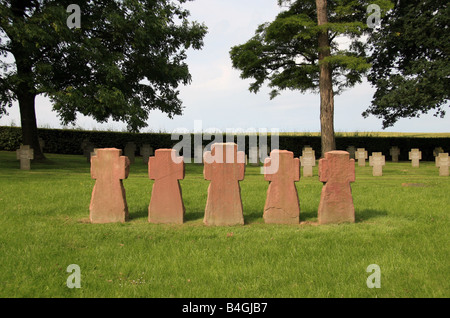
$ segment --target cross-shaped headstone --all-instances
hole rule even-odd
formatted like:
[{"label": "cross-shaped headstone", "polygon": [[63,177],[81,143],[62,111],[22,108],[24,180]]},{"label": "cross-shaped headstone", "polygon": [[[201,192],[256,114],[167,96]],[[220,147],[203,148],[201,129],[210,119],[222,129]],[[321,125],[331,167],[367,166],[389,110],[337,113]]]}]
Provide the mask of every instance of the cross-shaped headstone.
[{"label": "cross-shaped headstone", "polygon": [[148,222],[152,223],[173,223],[182,224],[184,220],[185,209],[182,198],[182,194],[179,180],[184,179],[184,164],[183,157],[177,157],[175,149],[157,149],[154,156],[149,158],[148,169],[150,179],[155,180],[152,189],[152,193],[149,208]]},{"label": "cross-shaped headstone", "polygon": [[306,177],[312,177],[313,175],[313,168],[316,164],[315,159],[315,151],[310,147],[305,147],[302,152],[302,156],[300,158],[301,165],[303,168],[303,176]]},{"label": "cross-shaped headstone", "polygon": [[140,155],[142,156],[144,165],[145,164],[148,164],[149,160],[149,157],[154,155],[154,151],[152,147],[148,144],[143,144],[140,148]]},{"label": "cross-shaped headstone", "polygon": [[440,153],[444,153],[444,151],[442,147],[436,147],[433,151],[433,156],[435,157],[435,161],[436,167],[440,167],[438,165],[438,161],[439,155]]},{"label": "cross-shaped headstone", "polygon": [[344,151],[331,151],[326,153],[324,158],[319,160],[319,180],[324,183],[322,190],[318,213],[318,218],[319,224],[350,222],[355,222],[355,214],[353,201],[350,183],[355,181],[355,170],[354,159],[349,159],[349,153]]},{"label": "cross-shaped headstone", "polygon": [[199,165],[203,164],[203,156],[205,149],[205,147],[201,144],[194,146],[194,163],[199,164]]},{"label": "cross-shaped headstone", "polygon": [[258,147],[254,147],[254,146],[249,148],[249,162],[251,166],[259,166],[260,161],[259,158],[259,151]]},{"label": "cross-shaped headstone", "polygon": [[94,148],[92,152],[91,153],[91,158],[97,154],[97,152],[98,148]]},{"label": "cross-shaped headstone", "polygon": [[410,159],[412,163],[412,167],[419,167],[419,162],[422,158],[422,154],[420,150],[416,148],[413,148],[409,153],[409,161]]},{"label": "cross-shaped headstone", "polygon": [[433,153],[434,157],[438,157],[440,153],[444,153],[444,151],[442,147],[436,147],[435,149],[434,147]]},{"label": "cross-shaped headstone", "polygon": [[91,158],[91,177],[96,180],[92,194],[90,206],[90,219],[92,223],[125,222],[128,218],[128,210],[125,191],[122,180],[127,178],[129,173],[129,167],[130,163],[127,157],[121,155],[123,150],[112,148],[107,148],[103,149],[97,149],[96,155]]},{"label": "cross-shaped headstone", "polygon": [[400,153],[400,149],[396,146],[394,146],[390,148],[390,153],[392,160],[392,162],[396,162],[400,161],[398,160]]},{"label": "cross-shaped headstone", "polygon": [[369,158],[369,166],[372,166],[373,168],[373,176],[382,176],[383,172],[383,167],[385,164],[385,156],[380,152],[373,152],[371,156]]},{"label": "cross-shaped headstone", "polygon": [[16,154],[17,160],[20,160],[20,169],[23,170],[29,170],[31,169],[31,165],[30,160],[34,159],[34,150],[28,145],[21,145],[19,149],[17,151],[16,149]]},{"label": "cross-shaped headstone", "polygon": [[437,158],[437,162],[436,163],[439,168],[439,176],[449,176],[449,171],[450,161],[449,154],[447,153],[439,153],[439,156],[435,157]]},{"label": "cross-shaped headstone", "polygon": [[127,142],[126,146],[125,144],[124,152],[125,156],[129,157],[130,163],[134,163],[135,162],[135,158],[136,146],[134,142]]},{"label": "cross-shaped headstone", "polygon": [[363,167],[365,166],[365,160],[368,159],[368,152],[363,148],[358,148],[356,152],[355,153],[355,158],[356,158],[358,162],[358,166]]},{"label": "cross-shaped headstone", "polygon": [[82,141],[81,148],[83,151],[83,156],[85,156],[87,161],[87,162],[91,162],[91,156],[94,151],[95,147],[88,139],[85,139]]},{"label": "cross-shaped headstone", "polygon": [[45,145],[45,141],[40,137],[38,139],[41,152],[43,153],[43,150]]},{"label": "cross-shaped headstone", "polygon": [[[294,158],[294,153],[286,150],[273,150],[269,158],[265,159],[264,167],[265,171],[265,180],[270,182],[266,199],[263,216],[266,223],[293,224],[298,224],[299,220],[300,208],[297,190],[295,184],[300,178],[300,163],[298,158]],[[278,168],[275,173],[269,173],[268,167],[273,166],[274,163]]]},{"label": "cross-shaped headstone", "polygon": [[216,143],[212,145],[211,150],[204,153],[204,178],[211,181],[208,190],[208,194],[205,212],[204,223],[207,225],[231,225],[244,224],[242,204],[241,198],[239,181],[244,180],[245,168],[245,153],[241,151],[237,151],[238,146],[234,143]]},{"label": "cross-shaped headstone", "polygon": [[355,159],[355,155],[356,149],[354,146],[350,146],[346,148],[347,152],[349,152],[350,157],[351,159]]}]

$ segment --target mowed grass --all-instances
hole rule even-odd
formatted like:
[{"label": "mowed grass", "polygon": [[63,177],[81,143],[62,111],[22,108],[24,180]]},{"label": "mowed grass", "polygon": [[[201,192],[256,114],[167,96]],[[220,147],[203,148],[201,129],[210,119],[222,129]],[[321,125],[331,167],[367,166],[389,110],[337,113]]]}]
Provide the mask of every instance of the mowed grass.
[{"label": "mowed grass", "polygon": [[[241,183],[245,225],[229,227],[206,227],[202,222],[209,181],[204,180],[201,165],[186,164],[186,178],[181,183],[186,211],[186,222],[182,225],[156,225],[147,223],[148,209],[153,181],[148,179],[146,166],[137,159],[124,183],[131,219],[125,224],[89,224],[89,204],[94,181],[90,177],[90,166],[82,156],[48,155],[48,163],[32,163],[32,171],[21,171],[14,152],[0,152],[0,297],[239,297],[446,297],[450,296],[449,240],[450,184],[448,177],[439,177],[434,162],[421,162],[420,168],[412,168],[409,162],[387,163],[382,177],[372,177],[371,167],[356,167],[356,182],[352,184],[356,215],[355,224],[317,225],[317,213],[322,185],[318,180],[316,165],[313,177],[301,179],[297,184],[301,209],[301,225],[265,225],[262,216],[268,184],[257,167],[247,167],[245,178]],[[81,288],[68,289],[66,282],[70,274],[66,270],[71,263],[81,267]],[[370,274],[365,268],[376,263],[381,269],[381,288],[368,289],[366,281]]]}]

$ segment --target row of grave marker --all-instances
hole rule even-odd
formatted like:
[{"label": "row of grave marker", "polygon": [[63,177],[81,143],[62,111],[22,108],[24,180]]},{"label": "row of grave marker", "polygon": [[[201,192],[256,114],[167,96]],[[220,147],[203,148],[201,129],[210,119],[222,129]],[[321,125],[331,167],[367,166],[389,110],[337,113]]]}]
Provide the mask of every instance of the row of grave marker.
[{"label": "row of grave marker", "polygon": [[[204,179],[210,181],[208,189],[204,217],[203,221],[205,225],[216,226],[243,225],[244,221],[240,187],[239,182],[245,178],[245,152],[239,151],[236,143],[216,143],[204,155]],[[122,156],[122,150],[113,148],[98,149],[91,161],[91,177],[96,180],[92,194],[90,205],[90,222],[95,223],[126,222],[128,218],[128,210],[125,191],[122,181],[128,177],[131,162],[126,156]],[[264,163],[265,179],[269,183],[263,215],[265,223],[286,224],[298,224],[300,219],[300,208],[297,190],[295,183],[300,180],[300,158],[294,158],[293,152],[285,150],[273,150]],[[184,223],[185,210],[179,180],[184,179],[185,174],[183,157],[176,157],[175,149],[158,149],[148,163],[149,178],[154,180],[149,207],[148,218],[149,223]],[[319,179],[323,184],[318,212],[318,224],[354,222],[355,214],[350,184],[355,181],[355,168],[354,159],[349,159],[349,153],[345,151],[329,151],[319,162]],[[277,167],[276,171],[269,172],[273,165]],[[234,158],[232,162],[226,160],[230,157]]]},{"label": "row of grave marker", "polygon": [[[350,153],[350,158],[354,159],[358,159],[358,163],[364,156],[366,160],[367,158],[366,152],[365,148],[355,148],[354,146],[350,146],[345,150]],[[124,148],[124,155],[128,156],[131,163],[135,163],[136,144],[132,142],[128,142]],[[148,144],[143,144],[140,148],[140,155],[142,156],[144,164],[148,164],[148,157],[154,155],[154,149]],[[89,163],[90,161],[90,156],[95,153],[95,147],[89,140],[84,140],[81,146]],[[396,145],[390,148],[389,153],[392,159],[392,162],[399,162],[400,149]],[[414,147],[409,154],[409,160],[414,160],[413,166],[418,166],[418,160],[421,160],[421,151],[418,158],[414,153],[412,155],[411,152],[419,152],[419,150]],[[312,147],[307,145],[303,147],[302,154],[306,153],[306,157],[314,157],[315,161],[314,151]],[[261,158],[258,147],[250,147],[249,154],[251,158]],[[443,147],[436,147],[433,151],[434,158],[435,157],[439,156],[439,153],[444,153]],[[201,145],[201,153],[205,153],[205,147]],[[259,161],[249,164],[252,165],[259,166]],[[310,164],[305,164],[305,166],[310,166]]]},{"label": "row of grave marker", "polygon": [[[383,170],[383,166],[385,166],[385,156],[380,152],[375,152],[369,157],[367,151],[363,148],[358,148],[350,147],[346,150],[348,151],[351,159],[356,159],[359,166],[364,167],[368,158],[369,160],[369,166],[373,166],[373,176],[382,176]],[[300,164],[303,168],[303,177],[313,177],[313,168],[316,163],[315,151],[310,146],[305,146],[300,157]],[[449,158],[448,153],[444,153],[442,148],[436,148],[434,151],[436,165],[439,169],[439,176],[449,176]],[[17,158],[20,162],[21,169],[26,170],[30,170],[30,160],[33,159],[33,150],[28,146],[24,144],[17,152]],[[409,153],[409,161],[410,159],[413,167],[419,167],[419,163],[422,158],[420,149],[414,148]],[[144,164],[147,164],[150,156],[154,154],[153,148],[149,144],[145,144],[141,147],[140,151]],[[95,155],[97,149],[88,141],[84,141],[82,145],[89,163],[91,156]],[[125,156],[127,156],[131,163],[134,163],[136,147],[135,144],[130,142],[125,147]],[[390,151],[393,162],[398,162],[399,151],[398,147],[392,147]],[[251,148],[250,151],[256,151],[256,154],[250,154],[258,156],[258,148]],[[255,165],[260,165],[257,162]]]}]

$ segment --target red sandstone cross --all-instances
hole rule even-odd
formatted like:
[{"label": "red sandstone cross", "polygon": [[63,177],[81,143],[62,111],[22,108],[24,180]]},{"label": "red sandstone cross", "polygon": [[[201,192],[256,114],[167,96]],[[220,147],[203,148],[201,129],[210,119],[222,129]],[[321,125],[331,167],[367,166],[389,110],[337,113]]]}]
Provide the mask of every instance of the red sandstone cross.
[{"label": "red sandstone cross", "polygon": [[355,218],[354,207],[351,190],[350,183],[355,181],[355,168],[354,159],[349,159],[349,153],[345,151],[331,151],[324,154],[325,158],[319,160],[319,180],[324,183],[322,190],[318,213],[318,218],[319,224],[347,222],[354,222]]},{"label": "red sandstone cross", "polygon": [[96,155],[91,158],[91,177],[96,180],[92,195],[90,206],[90,219],[92,223],[125,222],[128,218],[128,209],[126,199],[125,190],[123,186],[122,180],[127,178],[129,173],[129,167],[130,163],[128,158],[121,155],[122,151],[120,149],[111,148],[107,149],[98,149]]},{"label": "red sandstone cross", "polygon": [[208,190],[208,196],[205,210],[204,223],[207,225],[231,225],[244,224],[243,213],[239,181],[244,180],[245,168],[245,153],[242,151],[237,152],[237,144],[233,143],[217,143],[212,145],[211,151],[205,152],[204,157],[204,178],[211,181]]},{"label": "red sandstone cross", "polygon": [[149,207],[149,222],[154,223],[183,223],[184,219],[185,210],[182,198],[181,188],[179,184],[179,180],[184,179],[185,174],[183,157],[175,157],[175,149],[157,149],[154,157],[150,157],[148,165],[149,178],[155,180],[152,190],[152,194]]},{"label": "red sandstone cross", "polygon": [[[266,158],[264,165],[265,171],[265,180],[270,182],[267,194],[264,210],[264,217],[265,223],[298,224],[299,220],[300,209],[298,195],[295,182],[300,180],[300,160],[294,157],[293,152],[285,150],[273,150],[270,155],[270,158]],[[274,164],[278,167],[277,171],[273,173],[267,173],[267,169]]]}]

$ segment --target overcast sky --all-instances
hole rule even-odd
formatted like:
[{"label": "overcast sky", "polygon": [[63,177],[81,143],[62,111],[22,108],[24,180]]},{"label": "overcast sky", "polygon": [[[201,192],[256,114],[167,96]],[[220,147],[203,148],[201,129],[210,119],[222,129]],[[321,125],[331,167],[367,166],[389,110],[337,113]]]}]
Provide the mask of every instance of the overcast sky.
[{"label": "overcast sky", "polygon": [[[283,132],[320,132],[319,109],[319,96],[315,94],[302,94],[298,92],[286,91],[271,101],[269,97],[270,89],[266,88],[255,94],[248,91],[250,80],[242,80],[239,76],[239,71],[232,68],[229,53],[231,46],[242,44],[252,37],[258,25],[268,21],[272,21],[280,10],[276,0],[196,0],[185,5],[191,11],[191,19],[205,23],[208,28],[202,51],[190,51],[187,60],[193,80],[190,86],[181,87],[180,97],[185,105],[184,115],[170,119],[165,115],[156,111],[152,112],[148,121],[149,126],[141,131],[159,131],[170,132],[177,128],[184,128],[193,131],[195,120],[202,120],[203,129],[214,128],[224,131],[228,128],[233,129],[269,129],[276,128]],[[381,131],[381,120],[372,116],[366,119],[360,115],[370,104],[375,89],[366,82],[350,89],[341,95],[335,97],[335,132],[344,132]],[[402,119],[393,127],[386,130],[396,132],[450,132],[450,116],[443,119],[428,114],[415,119]],[[50,103],[46,98],[39,96],[36,101],[38,127],[61,128],[60,122]],[[80,116],[75,126],[87,129],[125,130],[126,124],[111,121],[104,124],[97,123],[91,119]],[[9,116],[0,118],[0,125],[21,125],[17,104],[9,112]]]}]

